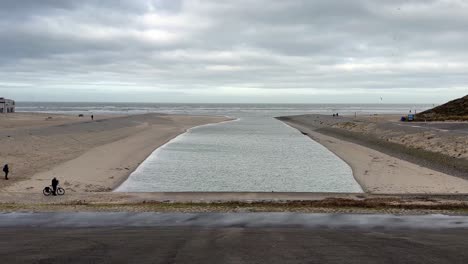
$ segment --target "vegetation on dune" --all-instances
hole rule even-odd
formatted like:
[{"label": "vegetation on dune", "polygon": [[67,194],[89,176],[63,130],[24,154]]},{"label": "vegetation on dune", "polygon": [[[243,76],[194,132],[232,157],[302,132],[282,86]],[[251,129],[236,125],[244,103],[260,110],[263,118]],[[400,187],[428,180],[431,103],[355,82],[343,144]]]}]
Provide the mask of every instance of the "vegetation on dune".
[{"label": "vegetation on dune", "polygon": [[425,111],[416,115],[417,120],[436,121],[456,120],[461,121],[468,121],[468,95],[461,98],[453,100],[447,103]]}]

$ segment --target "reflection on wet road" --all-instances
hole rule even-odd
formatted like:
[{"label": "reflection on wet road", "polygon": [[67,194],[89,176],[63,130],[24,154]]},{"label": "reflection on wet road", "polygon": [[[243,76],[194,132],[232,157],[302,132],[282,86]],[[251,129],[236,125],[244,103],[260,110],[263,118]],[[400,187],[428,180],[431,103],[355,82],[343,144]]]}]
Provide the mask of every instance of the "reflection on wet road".
[{"label": "reflection on wet road", "polygon": [[399,216],[393,215],[327,214],[279,213],[147,213],[103,212],[99,213],[91,212],[77,212],[73,213],[6,213],[0,214],[0,227],[192,227],[216,227],[220,228],[235,227],[250,227],[254,228],[267,227],[284,227],[319,228],[348,228],[371,229],[396,229],[400,228],[411,229],[468,228],[468,216],[428,215],[415,215]]}]

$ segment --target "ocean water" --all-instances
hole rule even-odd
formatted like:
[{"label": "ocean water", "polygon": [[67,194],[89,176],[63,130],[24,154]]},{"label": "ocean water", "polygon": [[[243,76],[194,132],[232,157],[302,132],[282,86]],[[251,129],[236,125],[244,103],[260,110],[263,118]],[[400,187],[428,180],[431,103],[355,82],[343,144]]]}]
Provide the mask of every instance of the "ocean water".
[{"label": "ocean water", "polygon": [[147,104],[73,103],[20,103],[17,111],[28,111],[53,113],[134,114],[153,112],[206,115],[220,115],[232,117],[237,120],[193,128],[153,152],[130,176],[116,191],[125,192],[216,191],[315,192],[362,192],[361,188],[352,175],[351,167],[324,147],[294,129],[275,119],[275,116],[311,113],[329,114],[337,112],[343,115],[350,114],[407,113],[410,109],[419,111],[432,107],[428,105],[320,105],[216,104]]},{"label": "ocean water", "polygon": [[306,113],[327,114],[337,113],[344,114],[356,114],[360,115],[369,114],[396,114],[407,113],[411,110],[421,111],[433,107],[433,105],[421,104],[410,105],[408,104],[193,104],[171,103],[75,103],[53,102],[17,102],[17,112],[36,112],[55,113],[78,114],[140,114],[156,112],[174,114],[190,114],[213,115],[244,116],[264,116],[269,117],[273,116],[302,114]]}]

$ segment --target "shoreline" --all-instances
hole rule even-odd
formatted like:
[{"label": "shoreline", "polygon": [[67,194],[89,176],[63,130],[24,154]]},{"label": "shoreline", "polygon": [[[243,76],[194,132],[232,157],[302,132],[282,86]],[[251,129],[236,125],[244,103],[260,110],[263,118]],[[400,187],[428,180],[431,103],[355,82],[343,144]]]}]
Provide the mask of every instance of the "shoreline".
[{"label": "shoreline", "polygon": [[324,141],[319,139],[312,136],[310,135],[314,132],[310,131],[306,132],[304,131],[308,129],[292,123],[278,119],[278,120],[282,122],[287,126],[293,129],[295,129],[312,140],[316,142],[324,147],[339,159],[341,160],[348,165],[351,169],[353,178],[358,184],[361,187],[362,193],[366,194],[371,193],[367,189],[365,185],[359,177],[356,177],[356,170],[354,165],[350,164],[349,159],[346,158],[346,159],[336,153],[336,152],[329,148],[329,147]]},{"label": "shoreline", "polygon": [[154,152],[168,144],[173,140],[182,135],[186,133],[189,129],[185,129],[184,131],[179,134],[174,134],[173,137],[169,138],[159,146],[158,146],[141,161],[138,166],[128,171],[128,173],[117,181],[115,183],[112,187],[111,186],[109,192],[115,192],[117,188],[119,188],[131,175],[132,174],[151,156],[152,156]]},{"label": "shoreline", "polygon": [[[144,160],[140,162],[139,166],[136,167],[128,173],[127,177],[112,187],[112,188],[111,192],[115,192],[119,193],[124,191],[117,191],[118,188],[127,180],[128,180],[131,175],[132,174],[151,156],[158,151],[175,140],[179,137],[196,128],[207,126],[209,126],[230,122],[238,121],[240,119],[227,116],[222,116],[228,119],[226,120],[217,122],[198,125],[185,129],[182,133],[176,134],[165,142],[153,150]],[[212,116],[206,116],[209,117],[214,117]]]},{"label": "shoreline", "polygon": [[[422,194],[451,193],[455,194],[468,193],[468,181],[464,179],[433,170],[384,153],[364,145],[326,133],[326,128],[334,124],[338,123],[340,119],[325,120],[330,117],[316,115],[304,116],[296,116],[278,117],[279,120],[291,126],[322,145],[346,162],[352,168],[354,177],[366,193],[372,193],[379,194],[388,193],[401,194],[418,193]],[[318,125],[307,123],[306,118],[313,118],[315,117],[322,118]]]},{"label": "shoreline", "polygon": [[[41,192],[44,187],[50,184],[50,180],[54,177],[58,178],[61,186],[67,189],[68,193],[81,192],[108,192],[121,185],[135,169],[155,151],[161,146],[193,127],[230,120],[226,117],[210,116],[198,116],[155,114],[136,115],[105,118],[93,121],[78,122],[72,121],[50,126],[43,126],[25,129],[19,128],[15,131],[13,138],[22,144],[19,156],[17,150],[8,157],[14,161],[9,181],[2,181],[1,188],[3,192]],[[27,175],[19,178],[15,169],[22,163],[28,165]],[[34,145],[35,141],[43,141],[44,150]],[[22,117],[26,118],[30,115],[22,113],[8,118]],[[52,164],[43,169],[38,169],[47,162]],[[42,118],[49,115],[33,114]],[[61,148],[68,154],[62,155]],[[34,154],[42,156],[39,160]]]}]

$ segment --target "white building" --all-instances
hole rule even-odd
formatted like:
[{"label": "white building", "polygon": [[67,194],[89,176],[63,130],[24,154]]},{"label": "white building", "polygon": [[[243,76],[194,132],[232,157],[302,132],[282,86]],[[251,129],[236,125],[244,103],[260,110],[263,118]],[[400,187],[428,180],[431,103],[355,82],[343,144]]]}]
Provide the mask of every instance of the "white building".
[{"label": "white building", "polygon": [[0,97],[0,113],[14,113],[15,111],[15,102],[14,100],[6,99],[2,97]]}]

